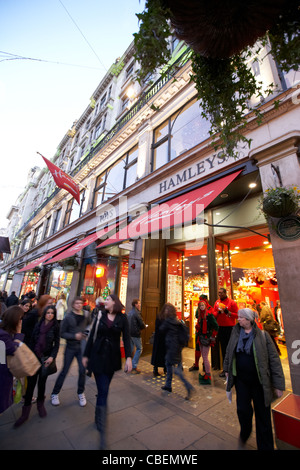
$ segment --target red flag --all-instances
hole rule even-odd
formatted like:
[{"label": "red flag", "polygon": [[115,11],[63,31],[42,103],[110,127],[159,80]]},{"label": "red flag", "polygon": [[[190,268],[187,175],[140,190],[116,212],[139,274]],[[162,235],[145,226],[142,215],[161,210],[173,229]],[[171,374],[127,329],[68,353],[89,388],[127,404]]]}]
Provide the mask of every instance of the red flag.
[{"label": "red flag", "polygon": [[76,201],[80,204],[80,193],[79,186],[74,182],[72,178],[51,162],[47,159],[41,155],[50,171],[53,177],[56,184],[59,188],[64,189],[70,193],[74,197]]}]

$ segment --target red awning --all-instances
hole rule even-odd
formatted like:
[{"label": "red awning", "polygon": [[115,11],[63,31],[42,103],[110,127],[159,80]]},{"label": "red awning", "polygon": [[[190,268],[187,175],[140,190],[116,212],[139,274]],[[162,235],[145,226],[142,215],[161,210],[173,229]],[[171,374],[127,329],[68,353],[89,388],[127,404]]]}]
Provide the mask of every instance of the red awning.
[{"label": "red awning", "polygon": [[54,263],[59,261],[73,256],[80,251],[98,239],[102,239],[107,238],[107,235],[118,226],[118,222],[112,225],[96,232],[92,234],[81,240],[67,250],[59,254],[50,260],[43,264],[49,264]]},{"label": "red awning", "polygon": [[67,249],[71,244],[70,242],[69,244],[63,247],[61,247],[55,250],[36,259],[29,264],[23,268],[17,271],[17,273],[28,271],[34,268],[40,264],[43,263],[62,251]]},{"label": "red awning", "polygon": [[137,239],[147,235],[179,225],[185,226],[193,221],[240,173],[240,170],[218,180],[186,193],[166,202],[157,205],[147,212],[141,215],[127,226],[97,246],[97,248],[106,246],[130,239]]}]

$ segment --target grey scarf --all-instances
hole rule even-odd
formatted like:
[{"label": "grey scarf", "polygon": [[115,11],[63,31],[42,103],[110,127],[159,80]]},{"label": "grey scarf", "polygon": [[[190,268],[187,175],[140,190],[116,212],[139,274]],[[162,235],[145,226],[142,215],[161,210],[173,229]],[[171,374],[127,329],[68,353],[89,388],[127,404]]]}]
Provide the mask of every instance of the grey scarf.
[{"label": "grey scarf", "polygon": [[245,332],[244,328],[241,328],[240,332],[239,339],[236,352],[245,352],[246,354],[250,354],[250,352],[254,337],[254,330],[252,329],[249,334]]}]

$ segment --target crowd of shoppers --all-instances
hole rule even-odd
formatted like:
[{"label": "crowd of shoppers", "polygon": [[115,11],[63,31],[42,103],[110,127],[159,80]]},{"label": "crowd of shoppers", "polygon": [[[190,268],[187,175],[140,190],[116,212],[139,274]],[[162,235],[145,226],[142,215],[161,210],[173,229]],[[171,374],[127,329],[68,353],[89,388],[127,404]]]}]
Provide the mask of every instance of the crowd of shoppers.
[{"label": "crowd of shoppers", "polygon": [[[93,311],[85,308],[83,299],[76,297],[72,302],[68,311],[65,297],[61,295],[57,303],[48,295],[42,295],[38,300],[33,292],[19,299],[13,291],[9,296],[1,294],[0,331],[0,346],[5,349],[5,356],[13,355],[22,342],[28,345],[40,361],[42,367],[32,376],[26,378],[26,387],[23,382],[23,403],[21,415],[14,424],[18,427],[28,420],[34,399],[33,394],[37,385],[37,409],[40,417],[46,417],[45,398],[46,381],[49,375],[57,372],[56,359],[60,346],[60,337],[65,339],[64,359],[63,365],[57,376],[51,396],[51,404],[57,407],[60,403],[59,395],[74,358],[78,361],[77,393],[80,406],[86,406],[85,387],[86,375],[93,375],[98,389],[95,407],[95,423],[101,437],[100,448],[106,449],[107,402],[110,385],[114,375],[122,366],[121,344],[124,344],[125,360],[124,370],[128,373],[141,373],[137,367],[142,351],[142,332],[147,326],[142,317],[140,299],[133,299],[131,309],[126,315],[124,307],[117,296],[112,294],[105,299],[99,298]],[[264,304],[259,312],[249,308],[239,309],[234,301],[229,299],[225,289],[220,289],[219,298],[212,308],[203,296],[199,300],[196,316],[195,333],[195,361],[190,371],[199,370],[199,358],[203,358],[203,374],[199,373],[199,385],[211,385],[211,366],[208,353],[219,343],[223,366],[221,376],[225,375],[227,393],[235,386],[237,411],[240,427],[240,442],[243,446],[251,435],[253,414],[255,413],[257,449],[274,449],[270,407],[274,392],[279,398],[285,389],[284,376],[275,339],[275,331],[267,331],[272,313]],[[178,319],[176,309],[172,304],[166,302],[156,318],[151,362],[154,376],[160,375],[158,368],[162,367],[166,378],[162,391],[172,392],[173,372],[177,375],[187,390],[187,400],[195,389],[184,375],[182,364],[182,350],[188,339],[182,340],[182,322]],[[6,363],[0,363],[0,414],[13,404],[13,377]]]}]

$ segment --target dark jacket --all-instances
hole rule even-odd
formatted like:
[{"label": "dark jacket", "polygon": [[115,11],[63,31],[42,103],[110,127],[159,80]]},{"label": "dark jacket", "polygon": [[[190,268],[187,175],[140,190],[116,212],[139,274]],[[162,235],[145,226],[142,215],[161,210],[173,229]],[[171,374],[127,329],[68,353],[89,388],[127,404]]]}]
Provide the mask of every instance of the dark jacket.
[{"label": "dark jacket", "polygon": [[162,321],[157,318],[156,317],[155,326],[155,332],[152,353],[151,360],[151,364],[155,367],[165,367],[165,357],[166,353],[165,336],[164,332],[160,331],[160,327],[162,323]]},{"label": "dark jacket", "polygon": [[79,315],[72,312],[68,313],[62,321],[61,326],[60,336],[67,340],[67,346],[73,349],[79,349],[81,346],[81,340],[76,340],[75,335],[80,332],[84,333],[88,326],[90,322],[90,316],[87,311],[83,310],[83,315]]},{"label": "dark jacket", "polygon": [[[56,357],[59,349],[60,341],[60,333],[59,324],[55,320],[53,326],[47,331],[46,336],[46,341],[45,348],[43,352],[43,357],[47,357],[51,356],[54,360]],[[35,347],[39,339],[41,326],[44,320],[45,319],[41,319],[41,321],[36,324],[33,331],[29,345],[32,351],[35,351]]]},{"label": "dark jacket", "polygon": [[176,318],[168,318],[163,321],[161,327],[160,325],[160,330],[165,336],[166,355],[165,358],[166,363],[169,363],[173,365],[181,362],[181,354],[183,347],[179,342],[179,327],[180,321]]},{"label": "dark jacket", "polygon": [[[269,334],[260,330],[255,324],[253,327],[254,331],[253,348],[254,359],[259,380],[263,388],[265,402],[265,406],[269,406],[272,402],[273,396],[272,387],[283,391],[285,388],[285,381],[282,367],[280,359],[273,342]],[[241,328],[238,323],[233,329],[231,335],[226,351],[223,367],[224,372],[229,372],[226,391],[230,391],[234,383],[234,378],[236,375],[236,362],[235,355]]]},{"label": "dark jacket", "polygon": [[104,310],[97,328],[96,336],[94,342],[95,330],[97,322],[94,322],[84,353],[84,356],[89,358],[88,366],[88,370],[96,375],[103,373],[107,375],[111,375],[122,367],[120,344],[121,333],[125,351],[125,357],[131,357],[131,348],[129,330],[128,320],[126,315],[118,312],[111,327],[108,326],[107,310]]},{"label": "dark jacket", "polygon": [[22,332],[25,336],[24,339],[24,343],[28,345],[30,344],[32,334],[35,326],[38,322],[39,318],[39,312],[37,308],[33,308],[26,313],[23,318],[22,325]]},{"label": "dark jacket", "polygon": [[141,335],[141,330],[146,328],[145,327],[145,323],[143,321],[140,311],[134,307],[133,307],[129,313],[127,315],[129,325],[130,335],[130,336],[135,337],[140,337]]},{"label": "dark jacket", "polygon": [[[13,404],[13,376],[8,368],[6,363],[0,363],[0,414]],[[14,334],[16,335],[11,335],[6,331],[0,328],[0,334],[1,348],[5,346],[5,353],[7,359],[7,355],[13,355],[18,346],[18,343],[14,341],[17,340],[23,341],[24,335],[20,333]]]},{"label": "dark jacket", "polygon": [[6,306],[9,307],[14,305],[18,305],[19,304],[19,300],[17,296],[14,294],[12,294],[7,298],[6,302]]}]

